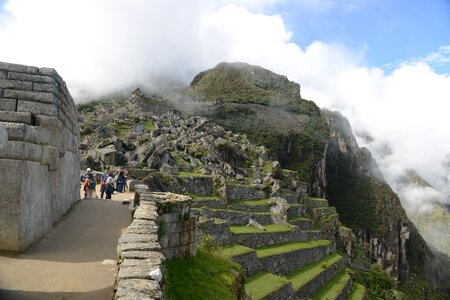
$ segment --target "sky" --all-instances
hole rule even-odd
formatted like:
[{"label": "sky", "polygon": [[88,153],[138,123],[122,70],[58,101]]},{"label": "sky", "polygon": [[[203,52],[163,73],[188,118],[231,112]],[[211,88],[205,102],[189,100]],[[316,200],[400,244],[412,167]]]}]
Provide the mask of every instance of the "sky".
[{"label": "sky", "polygon": [[[187,85],[198,72],[211,68],[223,61],[241,61],[262,66],[299,83],[302,97],[314,101],[318,106],[340,111],[350,122],[361,146],[366,146],[372,151],[386,179],[400,195],[406,209],[410,211],[427,210],[427,200],[436,198],[450,203],[450,52],[450,0],[233,0],[192,0],[188,1],[120,0],[0,0],[0,61],[55,68],[68,84],[69,89],[77,102],[125,88],[140,86],[155,90],[161,89],[162,82]],[[414,193],[403,192],[405,187],[398,185],[398,179],[407,169],[414,169],[434,187],[432,195],[425,190]]]}]

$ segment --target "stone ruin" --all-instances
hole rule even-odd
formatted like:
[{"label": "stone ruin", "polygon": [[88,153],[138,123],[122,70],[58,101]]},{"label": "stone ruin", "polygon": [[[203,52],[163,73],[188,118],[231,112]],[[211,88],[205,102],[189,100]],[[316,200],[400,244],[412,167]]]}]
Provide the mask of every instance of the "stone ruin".
[{"label": "stone ruin", "polygon": [[55,70],[50,68],[41,68],[0,62],[0,169],[2,173],[0,187],[0,250],[15,251],[23,251],[34,242],[46,234],[51,228],[53,223],[59,220],[79,198],[80,139],[77,110],[65,83]]}]

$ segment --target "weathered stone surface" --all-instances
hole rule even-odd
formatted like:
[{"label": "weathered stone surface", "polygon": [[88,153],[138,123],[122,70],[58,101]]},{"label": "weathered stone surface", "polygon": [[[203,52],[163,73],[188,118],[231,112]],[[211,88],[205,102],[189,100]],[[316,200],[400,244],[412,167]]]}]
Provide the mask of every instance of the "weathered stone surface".
[{"label": "weathered stone surface", "polygon": [[51,104],[46,104],[37,102],[21,100],[18,100],[17,109],[17,111],[22,112],[30,112],[35,114],[39,114],[49,116],[57,116],[57,108],[55,105]]},{"label": "weathered stone surface", "polygon": [[236,243],[253,248],[278,244],[290,242],[297,242],[307,240],[309,237],[309,235],[303,231],[297,228],[294,228],[293,231],[287,232],[264,232],[256,233],[236,234],[232,234],[232,242]]},{"label": "weathered stone surface", "polygon": [[8,79],[25,81],[43,83],[56,84],[56,81],[52,78],[47,76],[43,76],[39,75],[22,73],[12,72],[8,72],[8,76],[7,77]]},{"label": "weathered stone surface", "polygon": [[119,240],[119,244],[134,243],[149,242],[153,242],[157,241],[157,237],[155,235],[145,234],[134,234],[128,233],[130,234],[125,234],[120,237]]},{"label": "weathered stone surface", "polygon": [[181,183],[186,189],[188,193],[191,193],[200,196],[205,196],[212,195],[213,193],[213,186],[212,177],[210,176],[182,176],[184,177],[179,177],[179,179]]},{"label": "weathered stone surface", "polygon": [[[0,122],[5,122],[22,123],[30,125],[31,123],[31,113],[24,112],[6,111],[1,111],[0,109]],[[0,101],[1,103],[1,98]]]},{"label": "weathered stone surface", "polygon": [[254,251],[247,253],[237,256],[231,258],[231,260],[241,265],[243,269],[246,276],[251,276],[262,270],[262,266],[257,256],[255,251]]},{"label": "weathered stone surface", "polygon": [[8,141],[8,133],[6,129],[0,124],[0,150],[3,150],[5,148]]},{"label": "weathered stone surface", "polygon": [[125,243],[119,244],[118,249],[119,253],[129,251],[150,251],[159,250],[161,247],[158,242],[154,241],[150,242],[134,243]]},{"label": "weathered stone surface", "polygon": [[327,245],[308,249],[304,249],[285,253],[273,256],[264,257],[260,259],[261,264],[264,269],[268,270],[273,273],[278,275],[287,273],[300,268],[308,264],[319,260],[323,257],[329,254],[336,249],[331,245]]},{"label": "weathered stone surface", "polygon": [[161,256],[161,253],[156,251],[136,251],[132,250],[134,251],[123,251],[120,256],[123,259],[155,259]]},{"label": "weathered stone surface", "polygon": [[255,219],[258,223],[263,224],[268,224],[272,223],[271,216],[270,212],[265,214],[253,212],[238,211],[217,209],[211,209],[205,208],[200,210],[196,209],[191,211],[193,215],[200,215],[209,218],[214,218],[226,220],[228,221],[230,225],[244,225],[248,224],[250,218]]},{"label": "weathered stone surface", "polygon": [[290,283],[285,285],[281,288],[268,295],[263,299],[268,300],[277,300],[281,299],[286,300],[294,299],[295,298],[292,283]]},{"label": "weathered stone surface", "polygon": [[[50,93],[42,92],[28,91],[18,90],[6,89],[5,88],[3,97],[23,100],[27,100],[35,102],[40,102],[45,103],[54,104],[59,102],[58,98],[54,95]],[[21,81],[17,81],[15,82],[19,82]]]},{"label": "weathered stone surface", "polygon": [[15,111],[17,102],[17,100],[13,99],[0,98],[0,110],[7,111]]},{"label": "weathered stone surface", "polygon": [[225,190],[226,198],[228,199],[245,200],[251,200],[267,198],[268,195],[266,191],[259,189],[258,188],[254,186],[242,185],[226,185]]},{"label": "weathered stone surface", "polygon": [[162,299],[162,295],[160,286],[158,282],[154,280],[142,279],[127,279],[119,281],[117,288],[115,299],[119,300],[133,300]]},{"label": "weathered stone surface", "polygon": [[36,67],[29,66],[23,65],[0,62],[0,70],[2,70],[14,72],[20,72],[24,73],[37,74],[39,71],[40,70]]},{"label": "weathered stone surface", "polygon": [[[0,62],[0,119],[1,127],[6,129],[8,133],[8,139],[0,154],[0,165],[2,170],[9,170],[8,178],[14,178],[14,183],[0,180],[0,189],[4,192],[0,197],[1,220],[6,222],[0,224],[0,250],[23,251],[32,243],[42,237],[61,217],[79,198],[79,186],[78,175],[80,163],[79,154],[79,132],[76,122],[78,114],[72,99],[64,83],[56,73],[51,76],[59,77],[58,82],[54,78],[38,75],[39,68]],[[55,88],[60,88],[64,97],[61,102],[51,93],[32,92],[34,82],[54,84]],[[56,116],[63,115],[76,121],[66,120],[62,123]],[[48,123],[45,115],[54,116],[55,121]],[[11,186],[19,186],[20,190],[16,190]]]},{"label": "weathered stone surface", "polygon": [[[33,83],[31,82],[21,81],[5,79],[0,79],[0,86],[5,89],[15,89],[20,90],[31,91],[33,87]],[[15,98],[21,98],[19,97],[14,97],[16,96],[8,97],[10,96],[6,96],[4,97]]]}]

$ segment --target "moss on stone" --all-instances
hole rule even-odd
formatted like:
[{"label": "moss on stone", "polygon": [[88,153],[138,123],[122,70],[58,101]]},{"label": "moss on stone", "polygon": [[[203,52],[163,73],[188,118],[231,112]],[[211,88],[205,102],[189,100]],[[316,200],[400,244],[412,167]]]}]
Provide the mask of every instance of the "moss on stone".
[{"label": "moss on stone", "polygon": [[366,292],[366,288],[362,285],[357,283],[353,285],[352,290],[350,294],[347,299],[350,300],[363,300],[365,296]]}]

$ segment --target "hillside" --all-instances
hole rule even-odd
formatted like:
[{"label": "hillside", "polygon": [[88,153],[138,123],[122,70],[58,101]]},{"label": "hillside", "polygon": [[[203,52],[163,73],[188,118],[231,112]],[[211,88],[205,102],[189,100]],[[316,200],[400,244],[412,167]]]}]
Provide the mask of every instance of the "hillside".
[{"label": "hillside", "polygon": [[[138,90],[128,99],[118,99],[109,103],[101,102],[80,107],[82,118],[83,167],[101,169],[106,165],[125,165],[135,169],[134,173],[146,174],[146,183],[156,189],[184,192],[177,182],[164,174],[180,175],[179,172],[191,172],[202,176],[220,175],[238,184],[259,184],[272,190],[274,182],[264,176],[264,172],[270,171],[269,161],[278,161],[281,169],[295,177],[297,188],[302,187],[303,192],[313,197],[326,198],[339,214],[338,223],[328,223],[332,214],[315,217],[325,237],[339,243],[339,220],[352,229],[357,238],[362,258],[366,263],[377,262],[404,284],[406,290],[413,290],[412,286],[419,288],[415,296],[419,298],[430,292],[425,280],[435,285],[439,281],[432,266],[433,255],[406,215],[397,196],[383,180],[368,150],[359,148],[347,121],[337,113],[323,112],[312,102],[301,98],[299,85],[290,81],[285,77],[261,68],[241,63],[235,64],[220,63],[216,68],[203,72],[196,76],[188,88],[178,95],[169,97],[146,97]],[[209,118],[191,117],[197,123],[187,126],[186,120],[182,126],[193,127],[200,131],[217,123],[224,128],[213,134],[213,140],[184,139],[183,127],[178,128],[178,116],[172,112],[173,119],[157,115],[177,108],[183,116],[200,115]],[[167,138],[162,139],[163,134],[180,134],[173,142],[167,143]],[[304,194],[298,200],[302,206],[305,198]],[[217,141],[218,137],[228,142],[222,143]],[[221,161],[220,167],[212,167]]]}]

